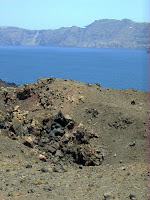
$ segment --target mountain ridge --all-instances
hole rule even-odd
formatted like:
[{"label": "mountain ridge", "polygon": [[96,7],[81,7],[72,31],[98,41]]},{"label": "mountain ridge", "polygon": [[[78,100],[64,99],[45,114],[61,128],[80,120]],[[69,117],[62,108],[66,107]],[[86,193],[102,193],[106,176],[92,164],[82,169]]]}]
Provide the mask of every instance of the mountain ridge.
[{"label": "mountain ridge", "polygon": [[148,40],[148,29],[150,28],[150,24],[147,22],[135,22],[131,20],[127,19],[120,20],[108,19],[103,19],[99,20],[96,20],[92,23],[86,26],[82,27],[75,26],[69,27],[61,27],[57,29],[39,30],[33,30],[9,26],[0,26],[0,46],[43,46],[76,47],[84,47],[107,48],[130,48],[145,49],[149,47]]}]

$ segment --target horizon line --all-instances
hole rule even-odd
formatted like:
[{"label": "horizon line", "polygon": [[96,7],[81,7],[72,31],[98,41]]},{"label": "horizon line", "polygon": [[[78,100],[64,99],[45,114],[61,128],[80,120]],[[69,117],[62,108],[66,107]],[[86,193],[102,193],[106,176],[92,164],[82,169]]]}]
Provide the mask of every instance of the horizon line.
[{"label": "horizon line", "polygon": [[35,31],[44,30],[57,30],[63,28],[73,28],[71,27],[85,28],[90,25],[97,21],[106,20],[111,20],[120,21],[127,20],[131,21],[135,23],[148,23],[149,25],[150,22],[144,22],[146,21],[141,22],[135,21],[128,18],[119,19],[105,18],[103,19],[96,20],[89,24],[85,26],[79,26],[75,25],[69,26],[62,26],[58,28],[52,29],[54,28],[43,29],[45,28],[39,29],[35,29],[25,28],[17,26],[11,26],[13,25],[7,26],[0,26],[0,28],[3,28],[1,29],[6,28],[17,28],[22,29]]}]

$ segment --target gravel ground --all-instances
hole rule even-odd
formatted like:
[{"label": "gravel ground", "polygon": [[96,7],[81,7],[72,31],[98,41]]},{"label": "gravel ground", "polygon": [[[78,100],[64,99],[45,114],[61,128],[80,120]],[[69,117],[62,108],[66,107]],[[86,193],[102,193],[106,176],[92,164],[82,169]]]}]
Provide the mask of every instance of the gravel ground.
[{"label": "gravel ground", "polygon": [[[60,79],[50,78],[48,79],[39,79],[36,83],[20,86],[17,88],[0,88],[0,192],[0,199],[33,199],[71,200],[78,199],[107,200],[111,199],[120,200],[144,200],[149,198],[148,184],[147,143],[147,105],[147,92],[130,89],[120,90],[100,87],[99,84],[93,85],[65,79]],[[59,116],[59,111],[61,111],[62,116]]]}]

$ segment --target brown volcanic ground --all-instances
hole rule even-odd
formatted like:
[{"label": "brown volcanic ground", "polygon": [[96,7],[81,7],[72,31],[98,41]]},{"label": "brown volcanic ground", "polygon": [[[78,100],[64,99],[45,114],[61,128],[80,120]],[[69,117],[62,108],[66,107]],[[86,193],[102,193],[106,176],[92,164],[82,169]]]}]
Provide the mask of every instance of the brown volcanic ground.
[{"label": "brown volcanic ground", "polygon": [[132,199],[141,200],[148,199],[147,153],[147,92],[130,89],[112,89],[100,87],[98,84],[94,85],[65,79],[60,79],[50,78],[48,79],[40,79],[35,83],[20,86],[16,88],[9,87],[9,88],[0,87],[0,199],[33,199],[72,200],[76,199],[103,200],[113,199],[118,200]]}]

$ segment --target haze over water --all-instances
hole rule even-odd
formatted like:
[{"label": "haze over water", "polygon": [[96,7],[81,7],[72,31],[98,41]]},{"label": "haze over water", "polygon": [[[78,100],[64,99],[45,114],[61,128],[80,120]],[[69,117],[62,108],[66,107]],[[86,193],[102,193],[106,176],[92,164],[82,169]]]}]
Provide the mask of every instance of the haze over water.
[{"label": "haze over water", "polygon": [[107,49],[85,48],[59,47],[0,47],[0,79],[18,84],[22,84],[26,83],[35,82],[39,77],[46,78],[53,76],[57,78],[67,78],[83,82],[91,83],[95,83],[99,82],[103,87],[118,88],[118,89],[131,88],[148,91],[147,76],[148,55],[145,50],[129,49]]}]

